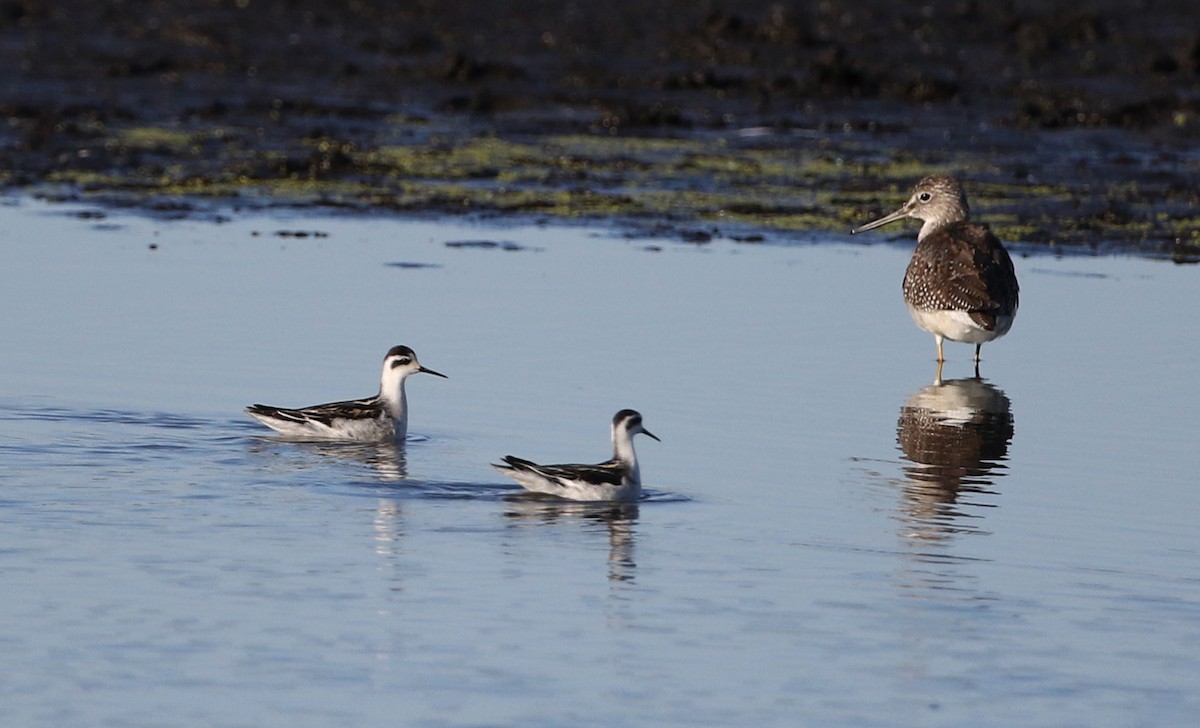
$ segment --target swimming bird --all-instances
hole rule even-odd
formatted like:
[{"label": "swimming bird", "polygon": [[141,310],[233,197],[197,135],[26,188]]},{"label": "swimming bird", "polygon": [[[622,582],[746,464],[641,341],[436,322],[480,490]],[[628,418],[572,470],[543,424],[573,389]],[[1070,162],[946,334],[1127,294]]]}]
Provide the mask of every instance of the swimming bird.
[{"label": "swimming bird", "polygon": [[908,201],[896,211],[853,229],[852,233],[864,232],[903,218],[923,220],[916,247],[904,277],[903,294],[910,314],[918,326],[935,336],[939,364],[944,361],[943,339],[975,344],[974,362],[979,363],[981,346],[1006,334],[1011,327],[1019,305],[1019,287],[1011,258],[1001,242],[986,226],[969,221],[966,195],[958,180],[943,176],[929,176],[919,181]]},{"label": "swimming bird", "polygon": [[633,436],[640,433],[659,441],[659,438],[644,428],[641,414],[631,409],[622,409],[612,419],[613,458],[598,464],[568,464],[542,465],[512,456],[506,456],[503,464],[492,464],[527,490],[577,501],[636,501],[641,495],[640,471],[633,443]]},{"label": "swimming bird", "polygon": [[331,439],[361,441],[405,440],[408,416],[404,383],[406,378],[415,373],[426,373],[447,379],[445,375],[422,366],[411,348],[401,345],[392,347],[384,358],[379,393],[371,397],[292,409],[256,404],[246,408],[245,412],[258,421],[286,436],[301,439]]}]

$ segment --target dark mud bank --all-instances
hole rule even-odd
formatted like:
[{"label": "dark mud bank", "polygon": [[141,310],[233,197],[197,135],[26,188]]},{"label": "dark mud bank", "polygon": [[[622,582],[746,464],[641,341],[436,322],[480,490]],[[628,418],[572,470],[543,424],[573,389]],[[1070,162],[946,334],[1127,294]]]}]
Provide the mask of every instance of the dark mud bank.
[{"label": "dark mud bank", "polygon": [[916,178],[936,171],[966,178],[976,217],[1032,250],[1127,250],[1190,261],[1200,249],[1200,32],[1190,2],[1101,2],[1066,11],[1049,2],[837,3],[708,2],[616,3],[503,2],[317,3],[309,0],[65,1],[5,0],[0,9],[0,179],[9,188],[185,215],[231,206],[326,206],[350,210],[616,220],[698,243],[725,234],[750,239],[838,233],[899,202]]}]

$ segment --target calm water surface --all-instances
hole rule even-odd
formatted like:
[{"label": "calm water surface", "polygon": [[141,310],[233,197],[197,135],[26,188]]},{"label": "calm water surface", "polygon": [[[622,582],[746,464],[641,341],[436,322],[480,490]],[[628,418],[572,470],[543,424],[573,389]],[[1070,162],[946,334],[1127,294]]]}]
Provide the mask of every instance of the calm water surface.
[{"label": "calm water surface", "polygon": [[[983,381],[973,380],[969,345],[949,345],[944,385],[934,387],[934,341],[910,323],[898,294],[908,246],[876,245],[684,245],[586,230],[304,217],[238,216],[223,224],[89,216],[20,199],[0,208],[5,257],[0,272],[0,574],[0,723],[13,726],[642,725],[931,726],[1187,726],[1200,717],[1200,488],[1197,269],[1141,260],[1018,258],[1023,305],[1011,335],[984,348]],[[410,379],[410,439],[405,448],[283,443],[240,413],[251,401],[296,406],[374,393],[384,352],[402,342],[451,379]],[[627,510],[529,500],[487,464],[507,453],[548,461],[606,458],[609,419],[620,407],[636,407],[663,442],[638,439],[649,499]]]}]

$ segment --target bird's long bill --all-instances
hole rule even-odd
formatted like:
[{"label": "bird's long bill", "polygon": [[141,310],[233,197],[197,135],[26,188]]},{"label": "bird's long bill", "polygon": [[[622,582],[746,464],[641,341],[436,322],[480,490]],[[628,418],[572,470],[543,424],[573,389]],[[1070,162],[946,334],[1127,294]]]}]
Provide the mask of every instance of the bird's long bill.
[{"label": "bird's long bill", "polygon": [[877,228],[897,220],[907,217],[907,211],[904,207],[880,218],[850,230],[852,234],[863,232]]},{"label": "bird's long bill", "polygon": [[649,431],[643,428],[641,431],[641,433],[648,436],[657,441],[661,442],[660,438],[655,435]]},{"label": "bird's long bill", "polygon": [[448,378],[446,375],[423,366],[420,366],[418,370],[420,372],[434,375],[443,378]]}]

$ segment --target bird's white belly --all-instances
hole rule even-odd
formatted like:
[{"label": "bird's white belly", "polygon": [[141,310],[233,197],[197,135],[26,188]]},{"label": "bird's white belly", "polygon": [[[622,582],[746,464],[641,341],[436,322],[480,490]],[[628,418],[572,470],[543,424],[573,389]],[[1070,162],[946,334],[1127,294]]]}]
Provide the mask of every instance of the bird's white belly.
[{"label": "bird's white belly", "polygon": [[332,427],[327,428],[329,437],[335,439],[343,439],[361,441],[383,441],[394,439],[396,435],[396,430],[392,421],[385,419],[365,419],[361,420],[335,420]]},{"label": "bird's white belly", "polygon": [[582,480],[550,479],[533,472],[508,469],[506,473],[525,488],[532,492],[554,495],[565,499],[581,501],[612,501],[617,500],[636,501],[640,494],[640,485],[624,477],[620,485],[604,483],[592,483]]},{"label": "bird's white belly", "polygon": [[336,420],[330,425],[315,421],[301,422],[294,422],[278,420],[259,419],[265,424],[288,437],[300,439],[318,438],[322,439],[358,441],[385,441],[395,437],[395,428],[390,420],[376,419],[348,419]]},{"label": "bird's white belly", "polygon": [[997,318],[997,326],[993,331],[985,330],[972,320],[967,311],[939,310],[932,311],[920,310],[909,305],[909,311],[916,324],[922,329],[952,341],[977,344],[988,342],[1005,335],[1012,326],[1013,316],[1002,316]]}]

